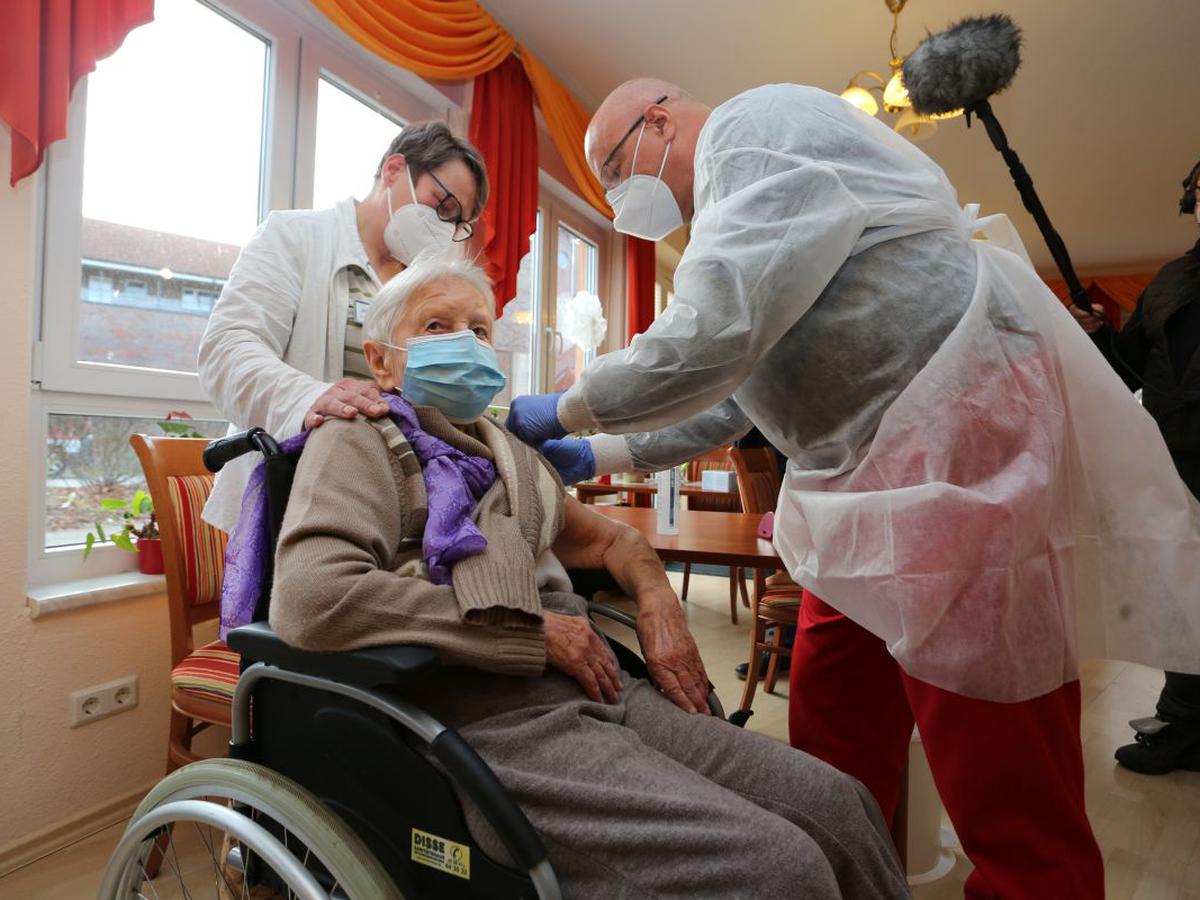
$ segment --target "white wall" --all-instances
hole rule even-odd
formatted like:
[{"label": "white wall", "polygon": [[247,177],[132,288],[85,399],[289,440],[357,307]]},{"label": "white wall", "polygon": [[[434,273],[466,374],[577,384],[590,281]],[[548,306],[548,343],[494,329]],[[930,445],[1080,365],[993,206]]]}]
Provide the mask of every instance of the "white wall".
[{"label": "white wall", "polygon": [[[0,850],[78,814],[157,780],[164,772],[169,704],[169,648],[165,594],[30,619],[25,605],[26,553],[27,466],[41,464],[41,459],[29,459],[31,321],[33,316],[37,233],[37,177],[24,180],[15,190],[8,186],[10,135],[6,126],[0,125],[0,303],[5,322],[0,331],[0,397],[4,397],[0,441],[0,697]],[[139,675],[141,695],[137,709],[75,729],[67,726],[68,695],[71,691],[132,673]]]}]

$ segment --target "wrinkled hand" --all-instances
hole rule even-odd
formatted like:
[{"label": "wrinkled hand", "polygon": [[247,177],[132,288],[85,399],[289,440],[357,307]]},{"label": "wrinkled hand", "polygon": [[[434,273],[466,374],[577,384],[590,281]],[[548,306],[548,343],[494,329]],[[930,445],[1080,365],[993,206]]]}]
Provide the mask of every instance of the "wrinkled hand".
[{"label": "wrinkled hand", "polygon": [[544,612],[544,628],[547,662],[556,669],[573,678],[581,685],[591,700],[598,702],[615,702],[621,690],[620,676],[610,650],[585,617]]},{"label": "wrinkled hand", "polygon": [[389,408],[375,382],[351,378],[344,378],[331,385],[313,404],[305,416],[304,427],[308,429],[315,428],[328,418],[352,419],[360,412],[371,418],[379,418],[386,414]]},{"label": "wrinkled hand", "polygon": [[1072,304],[1069,308],[1070,313],[1080,325],[1086,333],[1093,334],[1102,328],[1106,323],[1104,317],[1094,311],[1088,311]]},{"label": "wrinkled hand", "polygon": [[567,438],[559,440],[549,440],[542,443],[537,449],[556,469],[565,485],[571,485],[590,478],[596,474],[595,457],[589,441]]},{"label": "wrinkled hand", "polygon": [[558,419],[557,408],[560,394],[544,394],[540,395],[525,395],[514,398],[505,425],[508,430],[521,440],[533,447],[537,447],[547,440],[564,438],[567,433]]},{"label": "wrinkled hand", "polygon": [[700,654],[676,599],[672,596],[660,603],[652,604],[640,602],[637,620],[637,634],[652,681],[671,701],[689,713],[708,713],[707,697],[709,692],[708,679]]}]

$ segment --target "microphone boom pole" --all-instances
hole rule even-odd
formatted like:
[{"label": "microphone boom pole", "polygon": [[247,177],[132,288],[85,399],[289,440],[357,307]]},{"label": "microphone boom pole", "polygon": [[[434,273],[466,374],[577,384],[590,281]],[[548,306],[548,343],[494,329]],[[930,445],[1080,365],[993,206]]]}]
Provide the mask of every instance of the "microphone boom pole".
[{"label": "microphone boom pole", "polygon": [[965,111],[968,128],[973,114],[982,122],[992,143],[1004,158],[1024,206],[1034,219],[1066,284],[1073,304],[1091,312],[1092,305],[1076,274],[1064,241],[1055,229],[1034,187],[1032,179],[1016,152],[1009,145],[1005,134],[990,105],[989,98],[1007,87],[1020,65],[1021,32],[1007,15],[995,15],[965,19],[942,32],[928,36],[906,59],[903,66],[903,76],[913,108],[919,114],[934,115]]},{"label": "microphone boom pole", "polygon": [[1003,157],[1026,210],[1031,214],[1045,241],[1056,265],[1063,277],[1072,301],[1076,305],[1089,312],[1094,311],[1090,299],[1078,278],[1065,243],[1053,225],[1035,189],[1032,178],[1017,154],[1008,143],[1006,135],[988,100],[984,99],[966,112],[968,128],[970,124],[970,116],[975,115],[982,122],[993,145]]}]

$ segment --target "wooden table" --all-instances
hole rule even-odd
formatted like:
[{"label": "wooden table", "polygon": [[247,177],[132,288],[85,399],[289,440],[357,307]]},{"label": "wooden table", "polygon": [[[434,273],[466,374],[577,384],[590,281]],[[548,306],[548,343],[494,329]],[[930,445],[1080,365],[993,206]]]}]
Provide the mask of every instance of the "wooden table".
[{"label": "wooden table", "polygon": [[609,506],[592,506],[596,512],[609,518],[634,527],[644,535],[661,559],[669,561],[729,566],[763,570],[782,568],[782,563],[772,543],[757,536],[757,530],[762,517],[757,514],[686,510],[679,510],[679,533],[675,535],[657,534],[657,511],[653,509]]},{"label": "wooden table", "polygon": [[[613,481],[610,485],[596,482],[581,482],[573,485],[580,503],[593,504],[595,497],[614,494],[624,494],[632,496],[654,496],[657,492],[657,484],[652,480],[644,482],[625,482]],[[702,488],[700,481],[689,481],[681,483],[680,494],[684,497],[693,497],[697,496],[738,498],[739,494],[736,488],[730,491],[706,489]]]}]

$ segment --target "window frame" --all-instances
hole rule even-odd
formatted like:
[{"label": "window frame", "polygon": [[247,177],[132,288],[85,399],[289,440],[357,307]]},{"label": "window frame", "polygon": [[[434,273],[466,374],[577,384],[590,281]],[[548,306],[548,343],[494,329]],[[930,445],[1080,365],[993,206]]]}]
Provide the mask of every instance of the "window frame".
[{"label": "window frame", "polygon": [[[68,137],[51,145],[40,179],[38,270],[33,299],[31,386],[27,526],[28,585],[33,586],[111,575],[136,569],[136,557],[109,544],[96,546],[85,565],[79,545],[46,549],[47,433],[51,414],[163,418],[170,410],[184,409],[198,419],[223,419],[203,392],[194,373],[76,361],[80,323],[82,202],[87,92],[86,77],[76,86],[68,111]],[[367,52],[306,4],[287,6],[272,0],[194,0],[266,42],[263,122],[258,203],[259,223],[273,210],[311,207],[316,158],[317,94],[320,77],[398,123],[442,117],[454,133],[466,137],[471,83],[436,86]],[[610,222],[555,179],[539,169],[543,235],[555,236],[560,222],[598,246],[598,286],[610,327],[600,352],[624,346],[624,253],[617,253]],[[538,286],[536,332],[531,337],[532,391],[546,391],[552,379],[550,346],[556,325],[551,241],[540,240],[532,274]]]},{"label": "window frame", "polygon": [[611,223],[555,179],[543,172],[540,176],[539,206],[543,229],[540,244],[539,274],[540,304],[535,360],[540,382],[536,387],[536,392],[547,392],[553,389],[557,340],[562,336],[557,326],[557,287],[556,280],[557,236],[560,225],[597,246],[597,292],[608,323],[604,340],[596,351],[597,355],[622,347],[625,321],[624,303],[625,293],[622,284],[624,254],[613,253],[614,237],[621,237],[611,228]]},{"label": "window frame", "polygon": [[[88,82],[84,78],[76,87],[68,113],[68,138],[50,145],[46,170],[45,234],[39,316],[40,366],[33,376],[43,390],[130,397],[159,397],[177,402],[200,403],[206,400],[196,374],[78,360],[79,319],[84,157]],[[287,114],[289,96],[295,93],[295,68],[285,46],[300,39],[279,9],[259,0],[193,0],[265,42],[264,101],[257,221],[264,220],[271,199],[290,194],[291,166],[279,153],[272,153],[272,140],[281,130],[279,119]]]},{"label": "window frame", "polygon": [[[384,75],[374,66],[346,56],[321,37],[305,35],[300,42],[298,106],[297,111],[297,139],[295,151],[295,208],[312,208],[315,179],[319,81],[323,78],[373,110],[398,124],[398,129],[409,122],[430,117],[432,110],[416,96]],[[363,187],[368,186],[371,173],[363,173]],[[378,149],[381,156],[386,147]]]},{"label": "window frame", "polygon": [[[68,137],[49,146],[42,178],[40,276],[34,299],[31,410],[28,476],[27,541],[28,585],[33,586],[105,576],[136,570],[136,557],[110,544],[95,547],[85,564],[79,544],[47,549],[45,508],[48,489],[45,464],[49,418],[51,414],[163,418],[172,410],[182,408],[198,419],[224,419],[201,390],[197,374],[76,361],[79,329],[83,171],[88,83],[85,77],[76,85],[68,111]],[[194,0],[266,42],[263,121],[257,217],[260,223],[271,208],[290,208],[293,186],[295,118],[300,32],[299,24],[277,5],[266,0]]]}]

